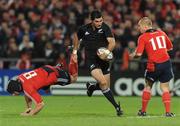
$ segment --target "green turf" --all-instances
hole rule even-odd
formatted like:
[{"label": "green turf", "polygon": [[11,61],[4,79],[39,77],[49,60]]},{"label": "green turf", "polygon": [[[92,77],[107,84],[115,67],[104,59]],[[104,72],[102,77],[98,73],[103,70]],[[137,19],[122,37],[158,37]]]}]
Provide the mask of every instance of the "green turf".
[{"label": "green turf", "polygon": [[106,101],[104,97],[98,96],[100,97],[91,97],[91,98],[84,96],[45,96],[43,97],[45,104],[44,108],[38,115],[31,117],[23,117],[18,114],[23,111],[25,107],[24,102],[24,98],[21,96],[16,97],[10,96],[0,96],[0,126],[180,126],[180,97],[172,97],[172,110],[177,116],[172,118],[161,117],[164,113],[164,109],[163,105],[161,101],[161,97],[153,97],[148,107],[148,111],[149,117],[142,117],[140,118],[136,116],[137,111],[140,107],[141,101],[141,97],[116,97],[116,100],[120,100],[124,111],[124,115],[122,117],[118,117],[115,115],[115,111],[111,105]]}]

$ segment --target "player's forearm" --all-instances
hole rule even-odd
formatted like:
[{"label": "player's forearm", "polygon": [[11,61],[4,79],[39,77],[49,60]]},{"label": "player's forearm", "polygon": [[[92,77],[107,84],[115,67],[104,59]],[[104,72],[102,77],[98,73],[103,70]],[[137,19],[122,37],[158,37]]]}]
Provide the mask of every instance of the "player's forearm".
[{"label": "player's forearm", "polygon": [[75,33],[73,39],[73,52],[77,51],[79,47],[79,41],[77,35],[77,33]]},{"label": "player's forearm", "polygon": [[31,108],[32,104],[32,100],[25,95],[24,97],[25,97],[26,104],[27,108]]},{"label": "player's forearm", "polygon": [[27,104],[27,108],[31,108],[32,106],[32,101],[29,101]]},{"label": "player's forearm", "polygon": [[42,102],[38,104],[37,104],[33,110],[31,110],[30,115],[35,115],[41,111],[44,105],[44,103]]},{"label": "player's forearm", "polygon": [[115,46],[115,39],[113,38],[109,38],[107,39],[109,43],[107,49],[111,52],[112,52]]}]

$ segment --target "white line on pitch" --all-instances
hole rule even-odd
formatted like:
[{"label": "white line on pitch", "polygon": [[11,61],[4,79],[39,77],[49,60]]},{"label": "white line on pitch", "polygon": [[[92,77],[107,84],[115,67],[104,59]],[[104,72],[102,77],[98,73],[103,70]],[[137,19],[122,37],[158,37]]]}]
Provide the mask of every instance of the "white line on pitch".
[{"label": "white line on pitch", "polygon": [[[160,116],[132,116],[122,117],[125,118],[141,118],[139,119],[146,118],[164,118],[166,116],[162,115]],[[179,114],[176,115],[175,113],[175,117],[180,116]]]}]

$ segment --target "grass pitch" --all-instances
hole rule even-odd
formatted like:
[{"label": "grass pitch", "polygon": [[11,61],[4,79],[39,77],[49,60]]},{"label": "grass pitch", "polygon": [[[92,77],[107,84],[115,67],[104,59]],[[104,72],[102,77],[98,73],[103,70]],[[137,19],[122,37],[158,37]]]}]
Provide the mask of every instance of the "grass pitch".
[{"label": "grass pitch", "polygon": [[141,97],[116,97],[116,100],[120,100],[123,108],[124,114],[122,117],[117,117],[114,109],[110,103],[102,96],[94,96],[90,98],[86,96],[45,96],[43,97],[45,104],[44,108],[38,115],[31,117],[23,117],[18,114],[24,111],[25,106],[25,102],[23,96],[16,96],[18,97],[10,96],[0,96],[0,126],[180,126],[180,97],[172,97],[172,110],[176,115],[176,117],[170,118],[162,116],[164,113],[164,107],[161,101],[161,97],[152,97],[152,98],[148,107],[148,112],[147,110],[148,116],[146,117],[138,117],[137,112],[140,107],[141,103]]}]

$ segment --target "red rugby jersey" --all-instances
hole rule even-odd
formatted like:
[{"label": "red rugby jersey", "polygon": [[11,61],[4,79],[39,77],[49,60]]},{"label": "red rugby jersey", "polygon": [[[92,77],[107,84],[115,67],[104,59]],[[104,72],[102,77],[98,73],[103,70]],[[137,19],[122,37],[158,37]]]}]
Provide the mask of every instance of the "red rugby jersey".
[{"label": "red rugby jersey", "polygon": [[136,50],[136,54],[142,54],[145,48],[145,50],[148,56],[148,61],[150,62],[161,63],[166,61],[170,58],[167,52],[167,51],[172,49],[173,47],[172,43],[168,37],[164,32],[160,30],[155,30],[151,29],[141,35],[138,39],[138,45]]},{"label": "red rugby jersey", "polygon": [[[24,93],[36,103],[38,103],[42,102],[42,99],[39,93],[38,92],[39,89],[45,86],[51,85],[57,82],[57,75],[56,71],[49,73],[44,70],[45,69],[39,68],[34,70],[33,70],[19,75],[18,78],[22,83]],[[54,68],[50,66],[48,66],[51,68]]]}]

